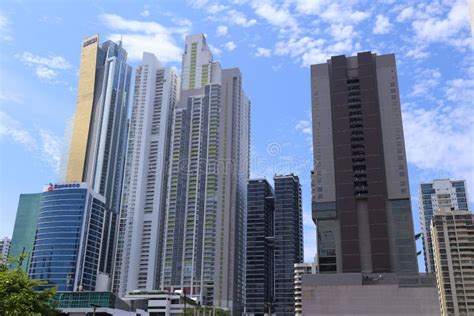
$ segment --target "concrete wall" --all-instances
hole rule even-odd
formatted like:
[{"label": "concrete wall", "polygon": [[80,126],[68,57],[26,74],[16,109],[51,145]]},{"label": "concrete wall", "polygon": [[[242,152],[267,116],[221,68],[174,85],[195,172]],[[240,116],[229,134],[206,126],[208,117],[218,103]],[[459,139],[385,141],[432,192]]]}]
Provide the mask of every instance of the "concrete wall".
[{"label": "concrete wall", "polygon": [[384,279],[380,282],[375,281],[376,284],[365,285],[360,274],[350,273],[348,274],[304,275],[302,289],[302,305],[303,315],[426,315],[440,315],[437,291],[435,287],[399,287],[395,274],[384,274]]}]

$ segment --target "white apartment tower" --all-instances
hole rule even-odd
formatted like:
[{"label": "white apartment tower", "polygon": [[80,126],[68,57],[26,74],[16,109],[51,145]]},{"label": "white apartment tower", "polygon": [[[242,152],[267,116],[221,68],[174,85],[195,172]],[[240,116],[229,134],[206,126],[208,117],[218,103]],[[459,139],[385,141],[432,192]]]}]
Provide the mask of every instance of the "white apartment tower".
[{"label": "white apartment tower", "polygon": [[122,297],[133,290],[152,290],[158,288],[162,240],[162,226],[165,209],[169,144],[172,116],[179,97],[179,79],[176,71],[170,68],[163,67],[153,54],[144,52],[143,61],[136,70],[132,114],[130,123],[122,201],[119,223],[119,233],[113,280],[113,290]]},{"label": "white apartment tower", "polygon": [[4,239],[0,239],[0,262],[1,264],[5,264],[7,263],[7,259],[8,257],[11,244],[11,239],[7,237],[2,238]]},{"label": "white apartment tower", "polygon": [[249,174],[249,152],[250,102],[242,89],[242,76],[238,68],[222,69],[219,63],[213,61],[211,53],[203,34],[186,36],[183,56],[180,101],[174,114],[170,145],[170,159],[165,218],[163,228],[163,246],[160,283],[160,288],[169,291],[182,290],[190,297],[197,299],[202,305],[222,307],[230,310],[236,315],[241,313],[244,295],[246,182]]},{"label": "white apartment tower", "polygon": [[441,315],[474,315],[474,214],[468,211],[458,210],[454,211],[447,209],[440,209],[433,217],[431,223],[431,233],[433,249],[432,255],[434,259],[440,306]]},{"label": "white apartment tower", "polygon": [[430,231],[430,226],[432,217],[442,211],[468,211],[468,199],[466,182],[463,180],[435,179],[433,182],[420,184],[419,191],[419,213],[422,232],[426,271],[429,273],[435,273],[435,264],[433,254],[432,241]]}]

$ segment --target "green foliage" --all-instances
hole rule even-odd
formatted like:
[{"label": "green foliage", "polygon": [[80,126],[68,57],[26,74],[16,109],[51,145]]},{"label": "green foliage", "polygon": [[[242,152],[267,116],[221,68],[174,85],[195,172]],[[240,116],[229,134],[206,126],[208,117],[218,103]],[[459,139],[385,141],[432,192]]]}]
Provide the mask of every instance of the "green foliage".
[{"label": "green foliage", "polygon": [[0,307],[1,305],[0,315],[10,315],[14,316],[27,315],[59,315],[59,311],[54,308],[51,303],[56,291],[56,288],[50,288],[40,291],[35,291],[34,288],[44,284],[44,281],[30,279],[25,271],[20,268],[23,256],[18,257],[20,258],[13,260],[19,263],[15,269],[9,270],[7,265],[0,264]]}]

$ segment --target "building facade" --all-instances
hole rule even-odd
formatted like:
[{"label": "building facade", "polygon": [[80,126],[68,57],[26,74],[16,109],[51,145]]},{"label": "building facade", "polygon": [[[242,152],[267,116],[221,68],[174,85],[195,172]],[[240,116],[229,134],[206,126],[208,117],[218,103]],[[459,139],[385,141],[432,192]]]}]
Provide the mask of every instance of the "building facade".
[{"label": "building facade", "polygon": [[[14,257],[18,257],[23,254],[25,256],[21,263],[21,268],[27,273],[34,243],[36,228],[40,207],[41,193],[34,193],[32,194],[21,194],[19,200],[15,221],[10,251],[10,256]],[[16,265],[12,266],[16,268]]]},{"label": "building facade", "polygon": [[462,180],[436,179],[429,183],[422,183],[419,187],[419,215],[422,228],[423,244],[426,271],[433,274],[435,271],[435,267],[430,229],[432,217],[441,210],[454,211],[469,211],[466,181]]},{"label": "building facade", "polygon": [[395,58],[393,54],[378,56],[370,52],[364,52],[352,57],[334,56],[324,64],[311,65],[311,85],[314,158],[315,162],[313,179],[316,195],[313,199],[313,219],[317,226],[319,273],[362,272],[366,273],[403,272],[418,272],[410,199],[406,157]]},{"label": "building facade", "polygon": [[173,69],[163,67],[153,54],[144,53],[142,64],[138,66],[135,75],[135,88],[129,132],[127,154],[117,249],[113,281],[114,292],[119,293],[122,297],[133,290],[153,290],[159,287],[160,268],[161,262],[163,221],[166,207],[165,203],[167,188],[167,174],[169,158],[169,143],[172,118],[179,96],[179,82],[177,74]]},{"label": "building facade", "polygon": [[213,61],[211,53],[203,34],[186,36],[183,58],[180,102],[174,113],[171,136],[169,173],[164,224],[160,288],[166,290],[182,289],[191,297],[195,297],[204,305],[211,305],[228,309],[236,313],[241,313],[244,294],[246,187],[249,171],[249,153],[250,103],[243,90],[241,72],[236,68],[222,70],[219,63]]},{"label": "building facade", "polygon": [[474,215],[468,211],[455,211],[441,208],[433,215],[431,225],[431,231],[433,251],[433,256],[435,267],[440,307],[442,315],[470,315],[474,314],[474,221]]},{"label": "building facade", "polygon": [[247,224],[246,239],[247,243],[246,252],[246,267],[245,271],[246,275],[245,292],[246,290],[245,311],[245,315],[258,315],[271,314],[273,302],[274,288],[273,258],[274,256],[273,246],[274,226],[274,193],[273,189],[266,179],[252,179],[248,181],[247,202]]},{"label": "building facade", "polygon": [[432,274],[417,274],[377,273],[373,274],[353,273],[345,273],[329,274],[307,274],[302,276],[302,315],[373,315],[396,316],[400,315],[433,316],[440,315],[436,292],[435,279]]},{"label": "building facade", "polygon": [[315,274],[318,272],[316,263],[294,263],[294,288],[295,310],[295,315],[302,315],[302,276],[308,274]]},{"label": "building facade", "polygon": [[82,45],[77,102],[77,109],[75,114],[70,138],[69,155],[66,166],[61,167],[66,170],[65,182],[86,182],[90,184],[92,189],[104,197],[106,205],[105,230],[102,238],[100,270],[110,276],[112,271],[112,264],[116,239],[116,232],[117,220],[121,198],[127,130],[128,103],[131,73],[131,68],[127,63],[127,52],[123,49],[121,41],[117,44],[109,40],[99,45],[99,35],[94,35],[82,41]]},{"label": "building facade", "polygon": [[95,291],[99,286],[101,276],[99,268],[101,252],[101,242],[105,229],[105,221],[106,211],[104,198],[90,188],[90,184],[69,182],[49,185],[42,194],[33,250],[29,271],[29,276],[33,279],[44,280],[48,283],[42,287],[56,286],[59,292],[68,291]]},{"label": "building facade", "polygon": [[7,260],[9,256],[11,244],[11,239],[7,237],[2,238],[4,239],[0,239],[0,260],[1,264],[5,265],[7,264]]},{"label": "building facade", "polygon": [[303,262],[304,258],[303,247],[302,203],[301,188],[298,176],[292,174],[288,175],[274,176],[275,194],[274,227],[274,312],[278,315],[294,315],[295,311],[294,288],[294,264]]}]

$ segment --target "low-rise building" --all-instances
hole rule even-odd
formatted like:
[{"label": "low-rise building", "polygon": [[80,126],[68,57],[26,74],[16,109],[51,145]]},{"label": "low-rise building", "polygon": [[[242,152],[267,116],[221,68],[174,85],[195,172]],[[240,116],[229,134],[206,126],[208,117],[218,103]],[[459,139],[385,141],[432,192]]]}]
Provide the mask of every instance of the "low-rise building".
[{"label": "low-rise building", "polygon": [[316,263],[294,263],[294,274],[295,308],[295,315],[302,315],[302,301],[301,296],[302,276],[306,274],[313,274],[317,273],[317,267]]},{"label": "low-rise building", "polygon": [[172,316],[182,314],[184,310],[198,306],[198,303],[194,299],[182,295],[182,293],[175,292],[171,293],[159,290],[147,291],[135,290],[137,291],[132,291],[124,297],[125,300],[130,302],[130,306],[135,309],[140,310],[145,310],[149,315]]},{"label": "low-rise building", "polygon": [[429,274],[418,274],[372,273],[368,274],[362,273],[338,273],[336,274],[310,274],[302,276],[302,315],[309,315],[409,315],[418,316],[422,315],[431,316],[440,315],[438,300],[434,276]]}]

